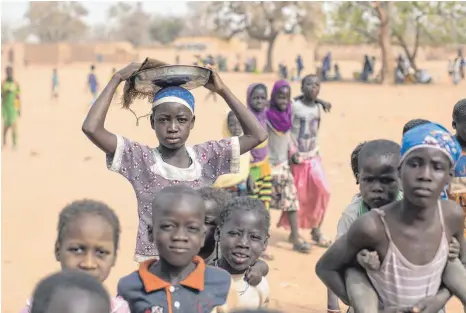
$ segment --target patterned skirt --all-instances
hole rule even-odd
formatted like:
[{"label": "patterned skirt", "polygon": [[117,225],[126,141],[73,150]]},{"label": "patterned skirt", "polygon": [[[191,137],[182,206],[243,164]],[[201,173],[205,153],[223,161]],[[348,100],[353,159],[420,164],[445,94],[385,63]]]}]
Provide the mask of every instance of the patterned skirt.
[{"label": "patterned skirt", "polygon": [[267,160],[266,162],[262,162],[260,166],[251,165],[250,172],[251,177],[255,182],[255,186],[253,194],[251,196],[252,198],[256,198],[262,201],[267,209],[269,209],[271,199],[272,191],[272,180],[270,168],[270,165]]}]

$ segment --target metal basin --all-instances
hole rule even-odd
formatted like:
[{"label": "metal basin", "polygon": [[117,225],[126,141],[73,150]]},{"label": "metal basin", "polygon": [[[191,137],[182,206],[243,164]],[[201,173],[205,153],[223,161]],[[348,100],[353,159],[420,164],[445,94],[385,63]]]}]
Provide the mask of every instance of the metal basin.
[{"label": "metal basin", "polygon": [[171,86],[179,86],[189,90],[204,86],[209,81],[211,74],[211,70],[203,67],[184,65],[169,65],[140,71],[130,78],[134,83],[134,89],[142,93],[157,93],[160,89]]}]

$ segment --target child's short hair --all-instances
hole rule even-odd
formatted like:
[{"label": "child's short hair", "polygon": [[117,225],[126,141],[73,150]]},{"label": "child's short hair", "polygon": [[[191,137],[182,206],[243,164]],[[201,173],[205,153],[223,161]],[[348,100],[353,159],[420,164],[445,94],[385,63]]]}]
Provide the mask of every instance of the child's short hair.
[{"label": "child's short hair", "polygon": [[269,234],[270,224],[270,214],[263,204],[263,202],[258,199],[247,197],[236,197],[227,203],[220,214],[219,228],[221,229],[228,221],[231,216],[233,211],[240,211],[238,210],[247,211],[251,211],[256,212],[264,217],[266,228],[265,230],[267,234]]},{"label": "child's short hair", "polygon": [[305,80],[309,79],[310,78],[314,77],[318,78],[319,77],[315,74],[310,74],[306,75],[302,78],[301,83],[301,89],[304,85]]},{"label": "child's short hair", "polygon": [[351,155],[351,166],[353,173],[354,176],[356,180],[356,184],[359,184],[359,169],[358,162],[359,154],[366,141],[365,142],[359,143],[352,152]]},{"label": "child's short hair", "polygon": [[430,121],[425,119],[412,119],[405,124],[403,128],[403,134],[404,134],[411,129],[417,126],[425,124],[430,123]]},{"label": "child's short hair", "polygon": [[359,153],[358,162],[358,168],[360,169],[365,160],[371,157],[377,157],[382,156],[400,158],[400,150],[401,148],[399,144],[393,141],[384,139],[377,139],[379,140],[374,140],[366,142],[362,147]]},{"label": "child's short hair", "polygon": [[452,117],[454,122],[466,121],[466,98],[464,99],[462,99],[457,102],[454,107]]},{"label": "child's short hair", "polygon": [[154,217],[159,207],[157,204],[164,202],[167,197],[169,198],[178,199],[183,195],[187,195],[196,198],[201,202],[203,202],[200,192],[188,186],[181,184],[177,185],[169,186],[156,193],[154,198],[152,202],[152,211]]},{"label": "child's short hair", "polygon": [[79,216],[87,214],[100,216],[106,220],[113,228],[114,242],[115,251],[118,251],[119,243],[119,237],[121,232],[119,219],[113,210],[109,206],[102,202],[88,199],[74,201],[63,208],[59,215],[59,220],[57,230],[58,232],[56,242],[59,245],[63,240],[63,236],[69,224]]},{"label": "child's short hair", "polygon": [[110,310],[110,296],[101,283],[93,277],[87,274],[77,270],[63,270],[63,271],[53,274],[41,280],[36,286],[33,296],[32,305],[30,313],[45,313],[47,310],[52,300],[55,293],[60,290],[67,289],[78,289],[87,292],[95,297],[101,297],[108,305]]},{"label": "child's short hair", "polygon": [[203,187],[199,189],[199,192],[201,196],[204,201],[212,201],[216,204],[217,212],[220,213],[223,209],[226,203],[227,203],[233,199],[231,193],[225,190],[219,188],[207,187]]}]

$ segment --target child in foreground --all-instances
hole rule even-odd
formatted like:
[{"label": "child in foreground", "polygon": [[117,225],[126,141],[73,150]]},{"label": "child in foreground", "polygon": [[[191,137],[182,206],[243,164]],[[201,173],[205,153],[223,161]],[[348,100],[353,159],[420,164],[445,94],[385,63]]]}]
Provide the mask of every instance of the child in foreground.
[{"label": "child in foreground", "polygon": [[[440,311],[450,297],[450,292],[441,286],[441,282],[464,302],[466,294],[464,290],[464,268],[455,262],[449,262],[442,280],[442,273],[447,263],[449,250],[448,244],[454,236],[462,246],[464,239],[462,235],[462,210],[451,201],[439,200],[440,194],[450,179],[450,170],[459,157],[460,152],[459,145],[445,128],[437,124],[429,123],[414,128],[404,134],[400,162],[400,175],[404,193],[404,199],[387,205],[380,209],[375,209],[357,219],[351,226],[347,233],[338,239],[317,263],[316,271],[321,280],[346,303],[350,303],[355,308],[362,308],[358,312],[377,312],[377,303],[367,301],[367,293],[351,300],[348,293],[344,278],[338,272],[347,267],[362,249],[374,251],[380,264],[371,269],[366,269],[373,287],[377,291],[382,307],[386,310],[392,309],[400,311],[419,312],[427,307],[434,312]],[[365,282],[360,282],[359,291],[370,288]],[[422,254],[417,253],[415,247],[424,246]]]},{"label": "child in foreground", "polygon": [[221,257],[216,262],[216,266],[224,269],[232,275],[238,295],[238,307],[249,308],[259,308],[267,305],[269,300],[269,285],[267,279],[263,276],[258,286],[250,286],[246,278],[247,274],[258,260],[260,256],[265,250],[269,236],[270,220],[270,216],[268,211],[260,200],[246,197],[236,197],[226,205],[220,216],[220,222],[217,233],[217,241],[219,245],[221,253]]},{"label": "child in foreground", "polygon": [[33,296],[35,299],[31,309],[31,313],[103,313],[110,312],[111,307],[108,293],[100,282],[93,277],[80,271],[74,270],[65,270],[47,277],[40,281],[35,288]]},{"label": "child in foreground", "polygon": [[[190,147],[185,146],[195,121],[194,110],[195,104],[193,95],[186,89],[179,87],[168,87],[161,90],[154,96],[150,118],[151,126],[157,137],[159,144],[157,148],[150,147],[109,132],[104,126],[106,116],[113,96],[119,84],[128,79],[141,68],[141,64],[133,63],[115,74],[90,110],[82,128],[84,132],[92,142],[106,153],[108,169],[119,173],[131,183],[137,197],[139,222],[135,253],[135,260],[138,262],[157,257],[157,246],[152,240],[152,218],[151,203],[156,193],[169,185],[184,184],[195,189],[211,185],[220,175],[239,172],[240,156],[267,139],[267,133],[255,118],[222,81],[215,71],[205,88],[220,94],[238,118],[244,132],[243,136],[227,138],[219,141],[210,141]],[[161,66],[166,63],[152,61]]]},{"label": "child in foreground", "polygon": [[269,158],[272,169],[273,193],[275,201],[275,206],[282,211],[281,217],[278,223],[278,227],[282,226],[290,231],[289,241],[293,244],[293,250],[302,253],[309,253],[311,247],[302,240],[299,231],[298,223],[299,205],[297,192],[293,175],[290,166],[290,153],[293,144],[291,136],[291,86],[284,80],[280,80],[275,83],[271,94],[270,107],[267,112],[267,128],[269,136]]},{"label": "child in foreground", "polygon": [[[350,204],[343,212],[338,222],[337,231],[337,239],[345,234],[351,226],[358,218],[372,209],[380,207],[403,198],[401,193],[397,170],[400,159],[400,145],[390,140],[381,139],[362,143],[356,147],[351,156],[351,163],[354,175],[359,186],[360,192],[353,199]],[[328,293],[327,312],[340,312],[338,298],[329,288]],[[357,268],[350,267],[346,271],[346,284],[348,288],[349,297],[351,298],[351,287],[355,282],[351,280],[354,275],[351,271],[358,271]],[[362,250],[357,257],[358,261],[365,261],[372,255],[366,250]],[[377,304],[377,295],[373,295],[372,300]],[[371,294],[366,295],[366,301],[370,301],[369,298]],[[365,277],[365,273],[361,271],[360,276]],[[355,312],[359,312],[357,307]]]},{"label": "child in foreground", "polygon": [[[62,270],[78,270],[92,276],[102,283],[106,280],[110,273],[111,268],[115,265],[119,245],[120,225],[118,218],[112,209],[102,202],[91,200],[79,200],[73,202],[65,207],[61,212],[59,216],[58,231],[55,247],[55,258],[61,265]],[[128,305],[121,297],[115,297],[110,300],[111,306],[110,313],[130,313]],[[27,301],[27,306],[19,313],[32,313],[31,308],[36,300],[33,298]]]},{"label": "child in foreground", "polygon": [[[224,209],[226,204],[230,202],[233,198],[230,193],[224,190],[210,187],[202,187],[199,191],[206,208],[206,216],[205,220],[206,232],[206,236],[203,247],[201,249],[198,255],[203,258],[207,265],[215,265],[215,262],[220,259],[220,250],[218,247],[218,242],[215,238],[215,233],[220,222],[220,215]],[[267,276],[269,269],[268,264],[259,258],[251,267],[245,276],[247,282],[253,286],[257,286],[261,281],[263,277]]]},{"label": "child in foreground", "polygon": [[206,230],[204,223],[205,219],[205,205],[200,193],[182,184],[165,188],[156,195],[153,201],[153,223],[154,227],[153,238],[159,250],[159,260],[148,260],[140,264],[139,270],[125,277],[121,278],[118,284],[118,294],[128,301],[132,313],[159,312],[168,312],[195,313],[227,312],[236,307],[237,297],[232,279],[226,271],[218,268],[207,266],[203,260],[198,254],[205,240]]},{"label": "child in foreground", "polygon": [[[213,185],[214,188],[221,188],[226,190],[234,196],[246,196],[252,192],[251,188],[252,188],[251,178],[249,174],[251,156],[249,152],[242,154],[240,158],[239,172],[237,173],[226,174],[219,176]],[[223,134],[224,137],[241,136],[243,132],[241,126],[237,118],[233,112],[229,110],[225,123]]]}]

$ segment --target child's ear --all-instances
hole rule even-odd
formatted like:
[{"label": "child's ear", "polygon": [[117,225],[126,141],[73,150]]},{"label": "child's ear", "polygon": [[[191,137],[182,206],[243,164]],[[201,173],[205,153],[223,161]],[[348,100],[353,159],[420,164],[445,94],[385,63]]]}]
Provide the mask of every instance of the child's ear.
[{"label": "child's ear", "polygon": [[452,128],[456,130],[456,122],[454,121],[452,121]]},{"label": "child's ear", "polygon": [[204,247],[207,234],[207,228],[204,224],[202,227],[202,241],[201,248],[203,248]]},{"label": "child's ear", "polygon": [[154,131],[155,130],[154,119],[153,111],[150,116],[150,121],[151,127]]},{"label": "child's ear", "polygon": [[54,250],[56,261],[60,262],[60,252],[59,254],[60,248],[60,243],[59,245],[58,241],[56,241]]},{"label": "child's ear", "polygon": [[191,125],[190,129],[192,130],[194,128],[195,122],[195,118],[194,114],[191,121]]},{"label": "child's ear", "polygon": [[268,246],[268,242],[270,237],[270,235],[267,235],[267,236],[264,243],[264,247],[263,251],[265,251],[266,250]]}]

